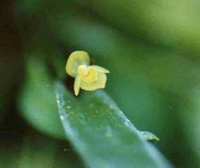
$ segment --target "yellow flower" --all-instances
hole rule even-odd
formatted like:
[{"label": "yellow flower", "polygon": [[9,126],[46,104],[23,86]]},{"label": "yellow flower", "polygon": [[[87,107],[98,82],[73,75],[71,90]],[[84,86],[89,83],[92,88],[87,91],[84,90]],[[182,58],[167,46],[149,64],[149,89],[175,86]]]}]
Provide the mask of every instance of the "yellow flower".
[{"label": "yellow flower", "polygon": [[89,65],[90,60],[89,57],[88,53],[84,51],[76,51],[72,53],[71,54],[67,60],[66,69],[66,73],[75,78],[74,89],[76,97],[79,94],[80,88],[84,90],[91,91],[102,88],[105,88],[105,86],[107,79],[106,73],[110,73],[108,72],[110,71],[102,67],[94,65]]}]

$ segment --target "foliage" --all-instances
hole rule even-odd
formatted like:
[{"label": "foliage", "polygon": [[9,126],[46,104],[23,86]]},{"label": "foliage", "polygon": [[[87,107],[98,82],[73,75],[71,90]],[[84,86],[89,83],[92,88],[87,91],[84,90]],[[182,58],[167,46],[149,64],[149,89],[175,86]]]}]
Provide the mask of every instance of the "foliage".
[{"label": "foliage", "polygon": [[[0,71],[2,78],[0,85],[0,121],[2,133],[1,144],[1,150],[5,154],[0,156],[0,167],[11,167],[74,168],[92,167],[99,168],[130,168],[134,167],[139,168],[166,168],[175,166],[183,168],[190,167],[200,168],[200,153],[199,134],[200,130],[199,105],[199,88],[200,74],[199,46],[200,42],[199,27],[199,2],[195,0],[184,0],[180,5],[178,1],[166,1],[162,0],[148,1],[85,0],[81,1],[77,0],[24,0],[20,1],[6,1],[2,7],[2,27],[1,42],[6,45],[0,45]],[[72,51],[83,50],[89,53],[92,63],[110,70],[105,90],[98,90],[93,92],[81,91],[78,97],[73,96],[74,80],[66,74],[65,69],[67,59]],[[151,141],[158,141],[155,145]]]}]

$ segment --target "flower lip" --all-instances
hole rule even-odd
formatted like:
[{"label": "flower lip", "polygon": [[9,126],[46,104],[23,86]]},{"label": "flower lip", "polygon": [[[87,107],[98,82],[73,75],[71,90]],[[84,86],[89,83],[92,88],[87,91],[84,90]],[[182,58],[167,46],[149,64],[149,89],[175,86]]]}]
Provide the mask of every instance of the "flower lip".
[{"label": "flower lip", "polygon": [[87,73],[87,69],[88,69],[87,65],[80,65],[78,68],[78,74],[81,75],[86,75]]},{"label": "flower lip", "polygon": [[82,81],[87,82],[85,83],[90,83],[94,82],[98,80],[98,71],[97,73],[96,69],[89,67],[86,69],[86,73],[85,74],[81,76]]}]

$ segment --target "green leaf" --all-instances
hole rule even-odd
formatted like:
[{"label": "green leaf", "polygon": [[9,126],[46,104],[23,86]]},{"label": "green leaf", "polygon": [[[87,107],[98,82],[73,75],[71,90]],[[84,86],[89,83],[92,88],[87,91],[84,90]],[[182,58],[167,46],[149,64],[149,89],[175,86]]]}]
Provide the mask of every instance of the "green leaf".
[{"label": "green leaf", "polygon": [[[28,168],[26,167],[33,168],[52,168],[56,167],[65,168],[84,168],[84,165],[83,165],[81,160],[80,159],[73,150],[66,142],[66,140],[62,145],[62,141],[59,141],[55,139],[46,137],[46,136],[35,134],[31,134],[27,133],[24,139],[20,149],[18,153],[18,164],[20,168]],[[62,148],[65,147],[64,149]]]},{"label": "green leaf", "polygon": [[43,60],[36,57],[42,57],[43,55],[38,53],[30,54],[29,52],[27,62],[27,74],[25,84],[20,94],[19,103],[20,110],[22,115],[27,122],[32,126],[38,130],[55,137],[60,137],[64,138],[63,133],[64,133],[62,127],[57,110],[56,102],[54,91],[54,86],[52,86],[53,79],[52,78],[49,73],[47,68]]},{"label": "green leaf", "polygon": [[104,91],[100,90],[93,92],[85,92],[80,97],[76,98],[67,90],[63,84],[58,82],[56,85],[56,95],[59,112],[65,131],[67,137],[71,142],[82,157],[90,167],[101,168],[123,168],[121,167],[130,168],[139,168],[143,167],[148,168],[166,168],[171,167],[154,147],[143,139],[139,132],[112,100]]},{"label": "green leaf", "polygon": [[200,109],[200,86],[198,85],[199,86],[195,86],[186,92],[181,98],[182,98],[178,104],[180,109],[181,113],[178,113],[179,117],[181,118],[181,122],[180,124],[182,127],[185,134],[185,142],[189,142],[189,145],[191,149],[190,154],[187,159],[195,166],[192,167],[200,167],[200,121],[200,117],[199,113]]},{"label": "green leaf", "polygon": [[200,29],[199,15],[198,0],[186,1],[180,5],[178,1],[170,0],[166,1],[154,0],[153,3],[150,1],[140,1],[132,0],[134,1],[127,0],[123,1],[109,0],[88,0],[88,3],[84,1],[80,1],[83,6],[89,6],[90,13],[92,11],[99,16],[109,22],[109,24],[119,29],[129,33],[133,37],[139,37],[139,39],[148,41],[152,44],[154,43],[168,46],[179,51],[190,53],[186,56],[190,57],[195,56],[199,57],[199,48],[200,40],[199,27]]}]

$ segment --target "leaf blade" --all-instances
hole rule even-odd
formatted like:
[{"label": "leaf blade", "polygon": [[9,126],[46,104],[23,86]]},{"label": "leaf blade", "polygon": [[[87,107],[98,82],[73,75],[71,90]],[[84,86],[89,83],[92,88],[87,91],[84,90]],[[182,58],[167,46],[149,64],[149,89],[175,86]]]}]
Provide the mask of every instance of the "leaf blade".
[{"label": "leaf blade", "polygon": [[133,125],[126,117],[123,113],[116,105],[108,96],[105,92],[101,90],[94,92],[89,92],[85,93],[78,98],[73,97],[61,83],[56,83],[56,97],[61,119],[64,127],[67,138],[68,138],[89,166],[97,168],[119,168],[124,167],[128,168],[137,167],[153,168],[160,167],[165,168],[171,167],[162,157],[155,148],[143,140],[137,130]]}]

